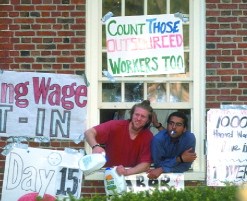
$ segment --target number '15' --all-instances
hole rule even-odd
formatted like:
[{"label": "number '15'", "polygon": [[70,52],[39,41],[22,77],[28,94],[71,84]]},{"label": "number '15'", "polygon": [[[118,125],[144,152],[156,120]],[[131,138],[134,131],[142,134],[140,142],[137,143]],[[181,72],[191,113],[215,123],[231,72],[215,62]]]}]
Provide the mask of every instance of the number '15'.
[{"label": "number '15'", "polygon": [[[74,173],[78,173],[79,171],[79,169],[77,169],[65,168],[65,167],[60,170],[60,171],[62,175],[61,176],[60,189],[57,190],[56,195],[73,195],[77,192],[79,180],[77,176],[73,175]],[[65,189],[66,183],[68,181],[70,181],[71,179],[73,183],[72,187],[73,186],[72,190],[68,187],[69,188]],[[68,172],[68,177],[67,174],[67,170]],[[67,175],[67,179],[66,177]]]}]

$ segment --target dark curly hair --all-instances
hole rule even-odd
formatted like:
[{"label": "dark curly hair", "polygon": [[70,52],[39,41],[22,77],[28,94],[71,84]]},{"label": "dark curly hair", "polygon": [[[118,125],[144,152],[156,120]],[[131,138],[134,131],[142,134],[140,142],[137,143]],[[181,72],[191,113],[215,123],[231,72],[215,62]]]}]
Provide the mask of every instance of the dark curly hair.
[{"label": "dark curly hair", "polygon": [[167,124],[168,122],[169,124],[171,117],[175,116],[183,119],[184,122],[183,123],[185,128],[189,127],[188,126],[188,119],[185,113],[178,111],[171,113],[168,118],[167,120]]},{"label": "dark curly hair", "polygon": [[148,111],[149,113],[148,117],[148,121],[146,125],[145,124],[144,128],[148,128],[150,125],[152,121],[153,108],[150,106],[150,102],[149,100],[145,100],[140,103],[135,104],[131,109],[130,112],[130,121],[132,120],[134,112],[135,112],[135,110],[137,107],[142,108]]}]

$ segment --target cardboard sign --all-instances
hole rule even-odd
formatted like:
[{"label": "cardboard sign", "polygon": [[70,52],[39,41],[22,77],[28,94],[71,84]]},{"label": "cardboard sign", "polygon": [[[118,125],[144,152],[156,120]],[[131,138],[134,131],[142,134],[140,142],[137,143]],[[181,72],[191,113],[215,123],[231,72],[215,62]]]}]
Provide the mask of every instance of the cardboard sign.
[{"label": "cardboard sign", "polygon": [[81,135],[83,135],[86,127],[87,88],[82,77],[77,75],[56,74],[46,73],[20,72],[8,71],[4,71],[0,75],[0,136],[8,137],[13,136],[43,137],[63,139],[76,139]]},{"label": "cardboard sign", "polygon": [[111,75],[116,76],[146,75],[153,74],[160,74],[185,73],[184,55],[182,19],[178,18],[171,14],[166,14],[164,15],[151,15],[135,16],[113,17],[106,21],[106,33],[107,59],[108,71]]},{"label": "cardboard sign", "polygon": [[143,174],[139,174],[128,176],[125,177],[125,178],[127,185],[127,191],[130,192],[150,191],[155,189],[156,188],[160,190],[167,190],[172,187],[178,190],[180,190],[184,189],[184,174],[178,173],[166,173],[162,174],[156,179],[150,179],[148,178],[146,173],[141,173]]},{"label": "cardboard sign", "polygon": [[80,153],[73,154],[55,150],[32,148],[24,149],[14,148],[6,157],[5,171],[2,192],[2,201],[24,201],[33,200],[33,197],[38,195],[47,197],[54,201],[56,196],[69,196],[69,193],[79,199],[81,191],[82,173],[78,166],[78,161],[84,155]]},{"label": "cardboard sign", "polygon": [[230,182],[236,184],[240,184],[247,181],[247,170],[246,172],[247,164],[247,110],[229,109],[224,110],[218,109],[210,109],[207,114],[207,156],[207,185],[212,186],[223,186]]}]

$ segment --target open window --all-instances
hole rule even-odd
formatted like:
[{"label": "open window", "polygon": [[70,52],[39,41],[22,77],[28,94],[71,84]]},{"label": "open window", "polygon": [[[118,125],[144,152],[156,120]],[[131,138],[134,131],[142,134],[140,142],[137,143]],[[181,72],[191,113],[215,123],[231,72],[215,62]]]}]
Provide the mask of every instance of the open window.
[{"label": "open window", "polygon": [[[129,118],[128,110],[136,103],[146,99],[151,100],[151,105],[158,114],[159,121],[164,125],[166,125],[167,114],[176,110],[182,110],[189,116],[189,129],[195,134],[197,142],[196,147],[198,158],[193,165],[193,169],[185,174],[185,179],[190,180],[205,180],[205,158],[204,154],[205,122],[205,36],[204,1],[200,0],[196,1],[188,0],[110,0],[87,0],[87,22],[86,73],[90,84],[88,98],[89,102],[88,107],[88,127],[90,127],[114,118]],[[184,53],[185,68],[186,72],[182,74],[174,74],[126,76],[118,77],[114,83],[101,73],[107,68],[106,61],[106,43],[105,28],[100,19],[109,11],[113,12],[115,16],[134,16],[141,15],[174,14],[179,12],[189,19],[188,21],[183,23]]]}]

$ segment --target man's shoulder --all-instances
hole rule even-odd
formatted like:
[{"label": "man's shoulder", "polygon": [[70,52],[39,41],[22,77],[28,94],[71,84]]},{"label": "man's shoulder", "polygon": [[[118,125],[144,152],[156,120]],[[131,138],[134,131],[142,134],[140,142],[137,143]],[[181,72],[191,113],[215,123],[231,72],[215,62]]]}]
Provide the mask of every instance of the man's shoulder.
[{"label": "man's shoulder", "polygon": [[153,138],[153,134],[149,129],[145,129],[144,132],[148,137],[149,135],[149,138]]},{"label": "man's shoulder", "polygon": [[112,119],[113,123],[121,125],[127,125],[131,122],[128,120],[113,120]]},{"label": "man's shoulder", "polygon": [[195,136],[193,135],[195,134],[190,131],[186,131],[185,134],[192,136]]},{"label": "man's shoulder", "polygon": [[154,135],[154,138],[162,138],[160,137],[164,138],[166,135],[167,137],[167,131],[168,130],[164,129],[158,132],[158,133]]},{"label": "man's shoulder", "polygon": [[129,123],[129,121],[127,120],[111,120],[109,121],[105,123],[107,123],[115,125],[128,125]]},{"label": "man's shoulder", "polygon": [[124,127],[128,126],[129,122],[128,120],[111,120],[104,122],[94,127],[95,129],[106,128],[111,128]]},{"label": "man's shoulder", "polygon": [[189,138],[195,138],[195,137],[194,133],[190,132],[191,131],[186,131],[185,134],[186,137]]}]

